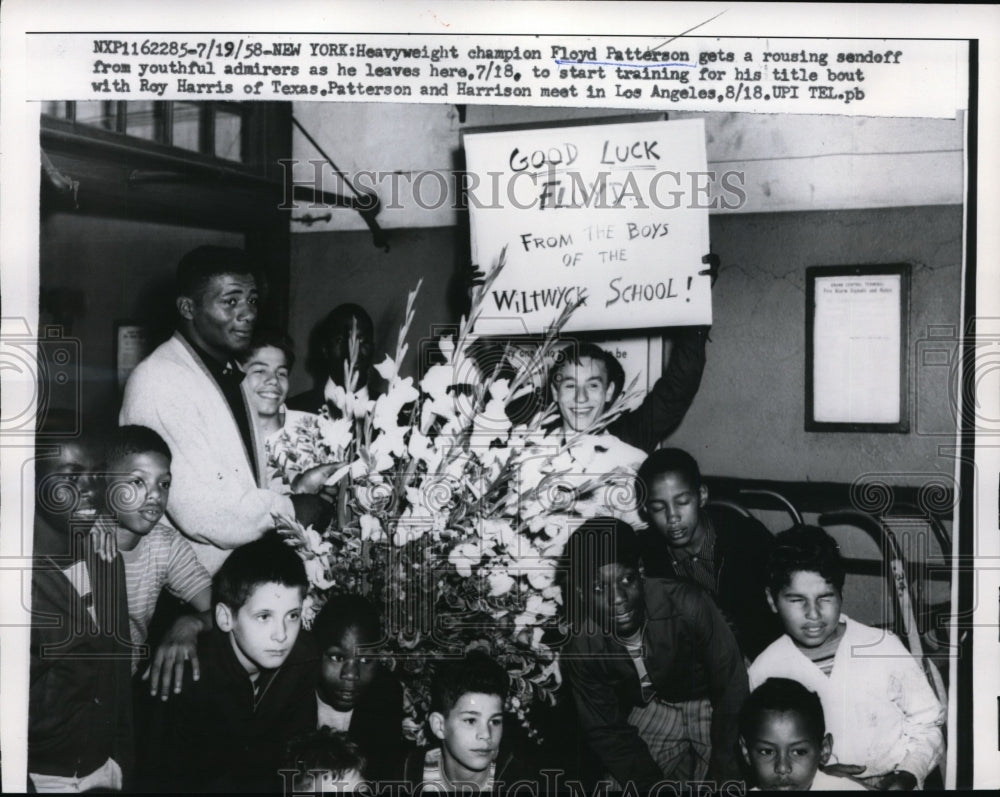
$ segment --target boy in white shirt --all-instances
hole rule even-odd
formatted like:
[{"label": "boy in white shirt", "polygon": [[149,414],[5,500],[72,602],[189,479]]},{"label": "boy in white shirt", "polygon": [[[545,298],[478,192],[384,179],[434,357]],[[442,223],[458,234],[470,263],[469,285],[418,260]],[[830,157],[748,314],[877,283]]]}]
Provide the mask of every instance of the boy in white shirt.
[{"label": "boy in white shirt", "polygon": [[833,740],[832,754],[842,771],[850,771],[871,788],[882,790],[910,790],[920,787],[943,753],[944,743],[941,728],[945,714],[918,663],[893,633],[854,622],[841,612],[845,571],[836,542],[821,528],[799,525],[778,535],[769,562],[768,602],[785,627],[785,634],[763,651],[748,670],[751,689],[776,676],[798,681],[819,695]]}]

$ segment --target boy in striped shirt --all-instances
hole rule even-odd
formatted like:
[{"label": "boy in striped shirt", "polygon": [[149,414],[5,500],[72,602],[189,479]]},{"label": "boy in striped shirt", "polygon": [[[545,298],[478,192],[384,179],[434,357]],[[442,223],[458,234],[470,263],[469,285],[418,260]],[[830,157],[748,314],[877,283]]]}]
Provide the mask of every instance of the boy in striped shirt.
[{"label": "boy in striped shirt", "polygon": [[133,673],[138,669],[140,653],[144,648],[157,601],[163,588],[192,607],[196,612],[178,617],[166,632],[142,678],[150,680],[150,693],[165,700],[171,692],[180,692],[185,661],[191,660],[195,681],[200,676],[196,651],[198,633],[211,627],[211,576],[197,559],[191,546],[177,530],[161,522],[169,496],[171,451],[158,433],[144,426],[123,426],[115,431],[106,452],[107,478],[106,504],[113,517],[99,521],[114,524],[114,537],[124,562],[128,597],[130,635],[133,645]]}]

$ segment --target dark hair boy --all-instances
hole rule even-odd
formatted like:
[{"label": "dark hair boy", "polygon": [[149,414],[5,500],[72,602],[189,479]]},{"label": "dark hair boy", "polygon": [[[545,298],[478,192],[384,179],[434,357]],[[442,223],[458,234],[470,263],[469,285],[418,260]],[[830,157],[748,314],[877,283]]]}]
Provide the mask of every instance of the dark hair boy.
[{"label": "dark hair boy", "polygon": [[696,583],[711,594],[730,625],[744,654],[752,658],[781,634],[781,625],[769,608],[765,594],[767,557],[773,545],[773,535],[758,521],[728,509],[708,506],[708,488],[703,482],[698,464],[690,454],[677,448],[665,448],[653,452],[638,469],[635,488],[642,501],[641,509],[650,527],[640,532],[644,572],[649,577],[682,578]]},{"label": "dark hair boy", "polygon": [[307,587],[306,573],[300,557],[275,534],[270,534],[233,552],[213,578],[213,603],[216,628],[199,636],[198,656],[202,663],[201,680],[186,684],[180,696],[163,705],[160,727],[165,737],[152,741],[160,760],[149,787],[215,791],[264,791],[280,789],[279,770],[288,739],[316,727],[316,711],[313,690],[316,656],[309,638],[300,632],[302,604]]},{"label": "dark hair boy", "polygon": [[768,600],[784,626],[785,634],[765,649],[749,668],[751,686],[757,685],[774,676],[794,679],[819,695],[833,739],[833,753],[840,772],[860,776],[868,786],[879,789],[911,789],[920,785],[942,755],[944,746],[941,728],[945,713],[916,660],[893,633],[855,622],[841,612],[845,569],[836,543],[822,528],[800,525],[778,535],[769,562]]},{"label": "dark hair boy", "polygon": [[763,790],[804,791],[808,790],[859,791],[866,790],[865,786],[851,780],[827,775],[818,768],[829,761],[832,743],[831,735],[826,733],[823,710],[818,696],[796,681],[783,678],[771,678],[751,693],[740,715],[740,745],[745,763],[749,766],[757,787]]},{"label": "dark hair boy", "polygon": [[503,668],[483,651],[471,651],[463,660],[441,664],[436,671],[431,686],[431,710],[427,724],[440,745],[414,751],[405,762],[404,777],[413,787],[420,783],[424,789],[451,791],[457,790],[483,791],[513,789],[520,783],[536,786],[535,780],[526,780],[522,763],[502,745],[505,703],[510,681]]}]

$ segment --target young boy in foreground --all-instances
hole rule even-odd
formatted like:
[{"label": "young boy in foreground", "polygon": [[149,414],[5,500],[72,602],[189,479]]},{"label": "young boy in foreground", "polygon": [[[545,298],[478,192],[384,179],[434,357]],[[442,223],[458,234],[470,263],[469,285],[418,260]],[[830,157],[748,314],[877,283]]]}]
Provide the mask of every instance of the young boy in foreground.
[{"label": "young boy in foreground", "polygon": [[819,767],[826,764],[830,758],[832,738],[826,731],[823,710],[818,696],[795,681],[782,678],[771,678],[753,692],[744,705],[740,719],[740,746],[744,760],[751,770],[759,790],[801,791],[814,790],[864,791],[866,787],[848,778],[835,777],[820,771]]},{"label": "young boy in foreground", "polygon": [[819,527],[797,526],[779,534],[769,564],[768,600],[774,612],[780,617],[786,633],[762,652],[749,669],[751,688],[773,677],[792,678],[819,695],[833,740],[832,753],[840,770],[857,776],[870,787],[881,790],[909,790],[919,787],[940,758],[944,748],[941,727],[945,713],[916,660],[893,633],[854,622],[841,612],[845,571],[836,542]]},{"label": "young boy in foreground", "polygon": [[357,744],[345,733],[323,727],[317,730],[295,738],[289,744],[285,762],[286,767],[282,772],[285,782],[284,794],[328,794],[359,793],[376,794],[374,788],[370,788],[366,776],[366,757]]},{"label": "young boy in foreground", "polygon": [[525,781],[525,770],[511,752],[502,748],[504,709],[509,684],[507,672],[482,651],[473,651],[462,661],[441,666],[432,681],[430,727],[441,746],[417,750],[407,757],[404,767],[404,780],[420,791],[473,793],[509,789],[518,783],[536,786],[534,779]]},{"label": "young boy in foreground", "polygon": [[608,518],[594,518],[585,522],[570,538],[566,548],[567,604],[578,612],[569,618],[573,634],[561,653],[561,665],[573,689],[579,721],[588,745],[620,789],[630,784],[643,793],[662,781],[715,781],[717,785],[740,777],[736,748],[738,714],[748,692],[746,669],[732,633],[708,594],[692,583],[659,579],[642,579],[639,570],[640,546],[634,530],[624,522]]},{"label": "young boy in foreground", "polygon": [[154,789],[221,791],[278,791],[283,784],[279,773],[289,739],[316,728],[316,705],[313,691],[317,661],[309,639],[300,633],[302,602],[308,585],[302,560],[275,534],[270,534],[231,553],[213,579],[213,600],[216,628],[199,635],[198,656],[203,665],[200,681],[185,683],[182,693],[159,705],[160,716],[152,739],[159,762],[148,786]]}]

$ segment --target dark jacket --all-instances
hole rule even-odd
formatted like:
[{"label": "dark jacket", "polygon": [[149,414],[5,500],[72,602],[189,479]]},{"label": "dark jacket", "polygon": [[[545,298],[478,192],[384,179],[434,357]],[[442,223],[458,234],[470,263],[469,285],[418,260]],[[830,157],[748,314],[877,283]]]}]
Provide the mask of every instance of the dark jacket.
[{"label": "dark jacket", "polygon": [[315,684],[318,660],[311,637],[303,630],[281,668],[262,672],[259,694],[255,701],[253,684],[234,652],[228,635],[216,628],[199,635],[198,650],[201,677],[196,683],[187,670],[182,692],[154,707],[150,733],[152,768],[142,785],[149,790],[282,792],[283,780],[278,771],[283,767],[286,745],[293,736],[316,730]]},{"label": "dark jacket", "polygon": [[[505,745],[501,744],[496,763],[494,780],[495,788],[493,794],[501,794],[513,789],[513,793],[536,793],[525,786],[517,787],[517,784],[531,784],[532,788],[537,788],[538,781],[537,774],[533,772]],[[424,762],[426,754],[432,748],[424,747],[413,750],[405,759],[403,767],[403,780],[410,791],[404,793],[415,794],[423,780]]]},{"label": "dark jacket", "polygon": [[705,346],[708,334],[708,327],[683,327],[676,330],[671,336],[672,347],[666,371],[656,382],[639,407],[622,415],[608,426],[607,431],[627,443],[650,453],[680,425],[699,388],[706,361]]},{"label": "dark jacket", "polygon": [[[673,703],[708,698],[712,705],[711,738],[713,746],[708,777],[719,782],[740,776],[736,752],[738,714],[748,693],[748,682],[743,660],[729,627],[706,592],[687,582],[647,578],[644,585],[646,614],[644,662],[658,698]],[[589,747],[601,760],[602,765],[620,783],[632,782],[641,793],[671,774],[662,772],[635,728],[627,722],[632,708],[643,704],[639,675],[625,647],[594,627],[584,627],[574,633],[560,655],[561,665],[572,686],[580,723]]]},{"label": "dark jacket", "polygon": [[[727,508],[710,506],[702,510],[709,518],[715,533],[714,565],[716,585],[714,596],[718,606],[729,622],[743,653],[752,660],[766,647],[784,632],[780,621],[767,602],[765,591],[767,584],[767,561],[775,538],[760,522]],[[649,577],[675,579],[683,576],[674,569],[668,544],[663,536],[651,527],[640,532],[644,572]]]},{"label": "dark jacket", "polygon": [[[131,647],[124,571],[121,556],[110,564],[97,558],[89,541],[83,541],[74,555],[58,559],[40,555],[35,560],[32,579],[32,625],[31,629],[28,748],[28,770],[40,774],[67,776],[90,774],[112,757],[122,769],[126,789],[132,776]],[[86,568],[91,586],[96,622],[63,570],[78,561]],[[46,523],[40,517],[35,525]]]}]

